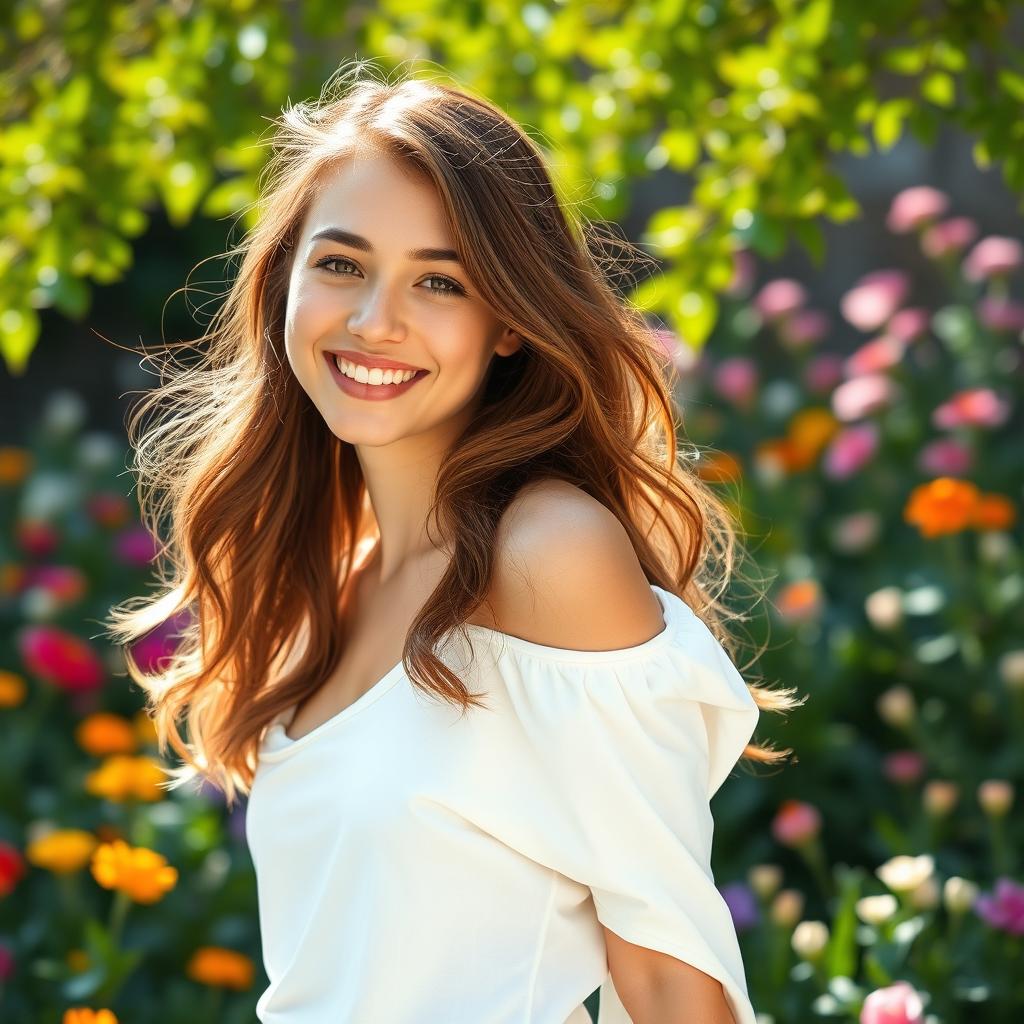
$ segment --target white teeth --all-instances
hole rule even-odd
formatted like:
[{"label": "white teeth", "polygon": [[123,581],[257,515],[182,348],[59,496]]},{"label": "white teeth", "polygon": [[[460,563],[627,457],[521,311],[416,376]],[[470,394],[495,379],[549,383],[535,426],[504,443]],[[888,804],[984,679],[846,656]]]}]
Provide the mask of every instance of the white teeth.
[{"label": "white teeth", "polygon": [[375,385],[382,385],[402,383],[412,378],[418,371],[414,370],[405,371],[388,369],[383,371],[378,368],[368,370],[365,366],[334,356],[335,364],[341,373],[359,382]]}]

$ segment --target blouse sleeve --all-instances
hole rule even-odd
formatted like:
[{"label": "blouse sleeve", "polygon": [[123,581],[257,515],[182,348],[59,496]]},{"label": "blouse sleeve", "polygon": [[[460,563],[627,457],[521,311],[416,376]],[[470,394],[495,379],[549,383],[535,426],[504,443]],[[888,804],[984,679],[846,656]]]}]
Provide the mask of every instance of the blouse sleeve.
[{"label": "blouse sleeve", "polygon": [[[712,633],[678,596],[654,586],[667,622],[662,632],[642,645],[617,651],[587,652],[548,647],[478,627],[470,631],[487,639],[514,737],[514,764],[507,764],[496,803],[502,837],[522,853],[591,888],[599,921],[628,941],[672,955],[720,981],[738,1024],[755,1024],[737,937],[729,908],[715,884],[710,862],[714,824],[708,802],[734,767],[757,724],[759,711],[744,681]],[[608,977],[602,987],[599,1024],[628,1024],[629,1019]]]}]

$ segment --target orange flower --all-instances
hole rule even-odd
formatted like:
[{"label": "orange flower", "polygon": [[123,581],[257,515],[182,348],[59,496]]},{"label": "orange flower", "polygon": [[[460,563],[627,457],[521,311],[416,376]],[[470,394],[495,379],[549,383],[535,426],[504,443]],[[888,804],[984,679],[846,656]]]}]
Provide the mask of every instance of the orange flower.
[{"label": "orange flower", "polygon": [[0,485],[9,485],[18,483],[27,476],[32,465],[32,457],[29,451],[23,448],[8,446],[0,446]]},{"label": "orange flower", "polygon": [[114,1013],[108,1009],[93,1010],[85,1007],[67,1008],[62,1018],[62,1024],[118,1024],[118,1020]]},{"label": "orange flower", "polygon": [[214,946],[205,946],[198,949],[190,959],[186,967],[186,973],[192,979],[206,985],[230,988],[242,991],[249,989],[253,981],[253,961],[243,954],[230,949]]},{"label": "orange flower", "polygon": [[0,669],[0,708],[11,708],[16,707],[24,703],[26,694],[26,685],[22,677],[12,672]]},{"label": "orange flower", "polygon": [[83,949],[79,948],[74,948],[68,952],[65,959],[70,969],[76,973],[82,973],[89,968],[91,962],[87,952]]},{"label": "orange flower", "polygon": [[133,717],[133,723],[136,735],[140,743],[147,744],[156,744],[158,738],[153,720],[150,717],[144,710],[140,710]]},{"label": "orange flower", "polygon": [[117,839],[112,842],[100,845],[93,855],[91,867],[93,876],[102,887],[123,892],[137,903],[151,904],[158,901],[175,886],[178,878],[177,869],[167,864],[166,857],[145,847],[130,847],[124,840]]},{"label": "orange flower", "polygon": [[820,453],[839,429],[839,423],[829,410],[818,407],[811,407],[796,413],[791,420],[788,429],[788,439],[791,445],[789,456],[794,469],[800,470],[808,468],[813,465]]},{"label": "orange flower", "polygon": [[118,803],[131,799],[154,803],[164,798],[167,792],[157,784],[166,781],[166,773],[154,759],[146,756],[134,757],[116,754],[108,757],[99,768],[87,775],[85,779],[85,789],[92,794]]},{"label": "orange flower", "polygon": [[1001,530],[1009,528],[1016,521],[1016,511],[1013,501],[1006,496],[996,493],[984,493],[980,497],[974,512],[972,525],[981,530]]},{"label": "orange flower", "polygon": [[760,470],[772,476],[778,476],[790,474],[797,471],[803,467],[804,456],[789,437],[768,439],[761,442],[756,446],[754,456],[755,462]]},{"label": "orange flower", "polygon": [[728,452],[710,452],[702,455],[697,464],[697,474],[699,478],[707,482],[718,483],[728,483],[739,479],[742,475],[742,466],[738,458]]},{"label": "orange flower", "polygon": [[916,526],[924,537],[932,538],[941,535],[958,533],[971,525],[980,496],[978,488],[970,482],[950,477],[941,477],[917,487],[912,491],[903,511],[905,522]]},{"label": "orange flower", "polygon": [[804,579],[788,584],[782,588],[776,602],[776,607],[780,616],[788,622],[803,622],[816,617],[821,609],[823,597],[820,585],[815,579]]},{"label": "orange flower", "polygon": [[91,755],[99,757],[115,754],[128,754],[134,752],[139,742],[130,721],[122,716],[106,712],[97,712],[84,719],[75,730],[75,738],[81,748]]},{"label": "orange flower", "polygon": [[55,829],[28,844],[26,851],[26,858],[34,865],[57,874],[70,874],[84,869],[95,849],[98,841],[92,833],[79,829]]}]

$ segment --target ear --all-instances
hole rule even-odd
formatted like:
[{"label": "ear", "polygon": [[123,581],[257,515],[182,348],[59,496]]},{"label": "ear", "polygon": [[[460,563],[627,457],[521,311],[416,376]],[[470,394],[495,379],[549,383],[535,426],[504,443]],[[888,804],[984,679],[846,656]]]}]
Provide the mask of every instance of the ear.
[{"label": "ear", "polygon": [[522,347],[524,339],[510,327],[506,327],[503,331],[498,342],[495,347],[495,354],[503,356],[511,355]]}]

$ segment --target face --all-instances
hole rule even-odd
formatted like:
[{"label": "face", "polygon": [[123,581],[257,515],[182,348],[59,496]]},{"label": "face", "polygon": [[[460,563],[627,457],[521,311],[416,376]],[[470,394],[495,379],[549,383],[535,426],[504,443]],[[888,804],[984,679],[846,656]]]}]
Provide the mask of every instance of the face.
[{"label": "face", "polygon": [[[512,354],[522,340],[498,320],[493,311],[477,294],[444,227],[441,203],[432,185],[413,177],[388,156],[360,152],[332,173],[300,229],[291,269],[285,322],[285,353],[294,374],[336,437],[354,444],[380,446],[414,435],[456,436],[475,410],[491,359]],[[386,361],[416,368],[417,376],[408,383],[387,383],[380,369],[365,371],[348,365],[349,358],[355,365]],[[363,381],[348,378],[336,367],[333,353],[347,353],[337,361]]]}]

